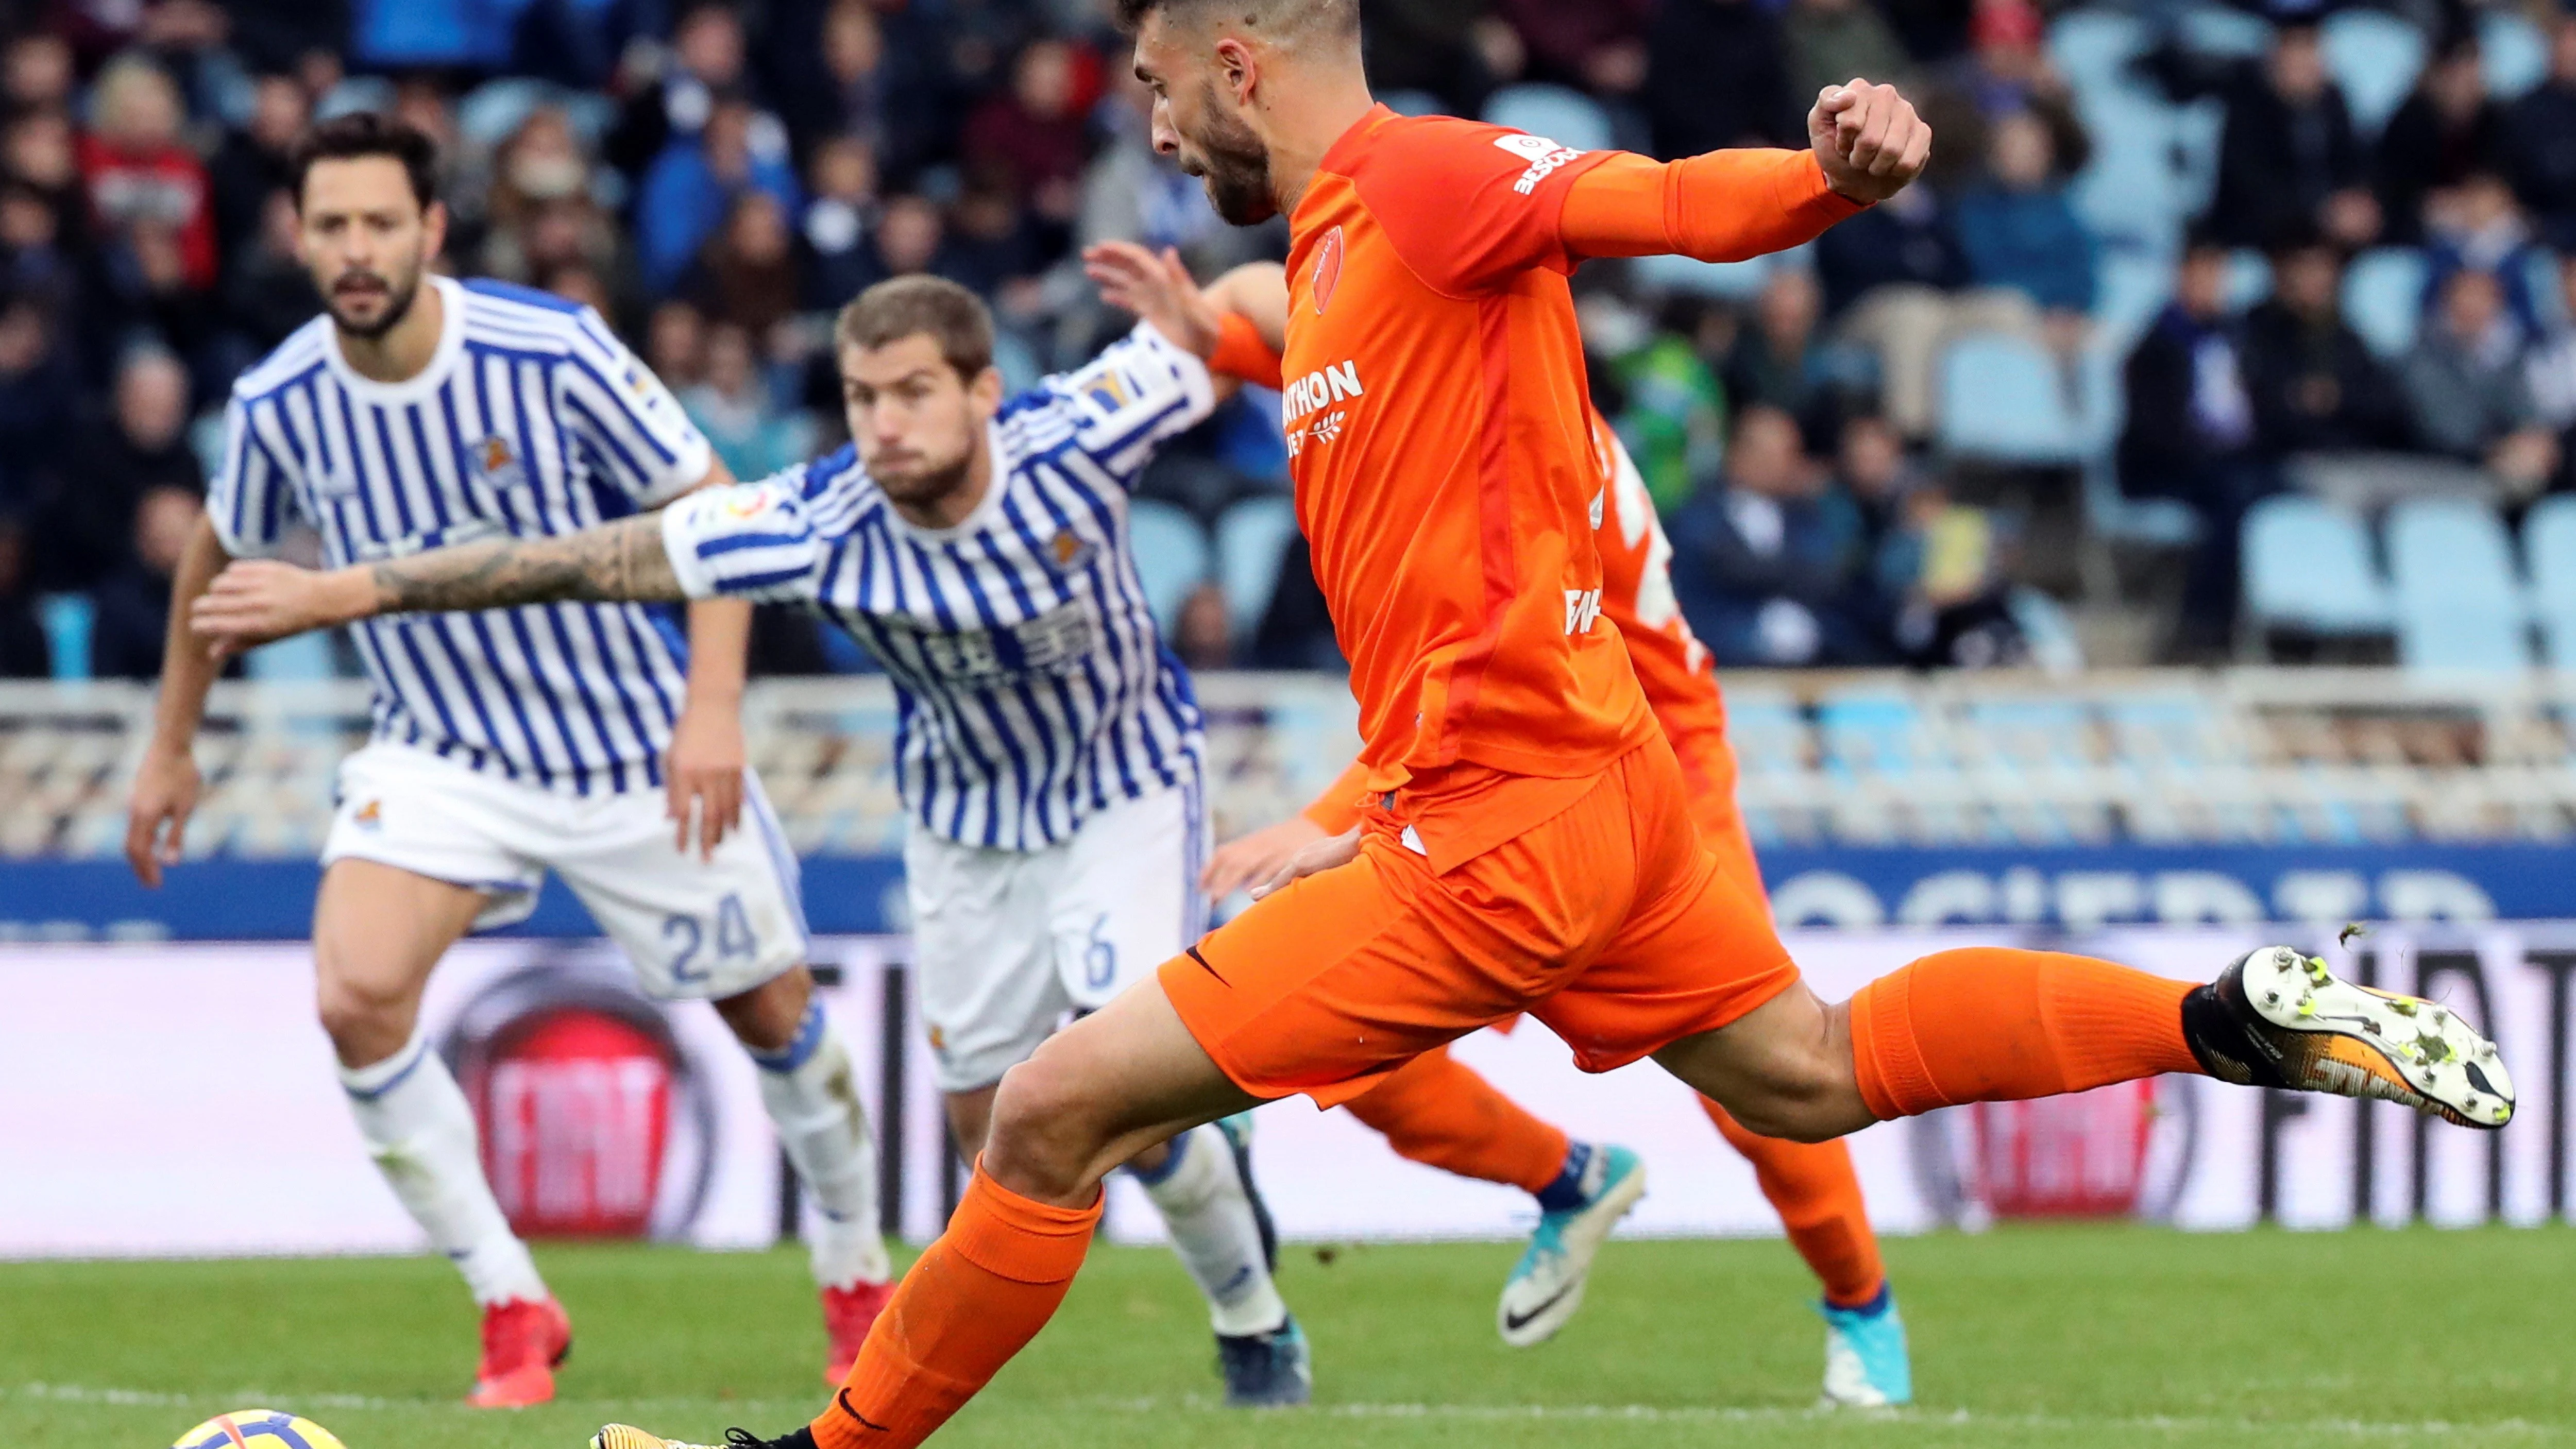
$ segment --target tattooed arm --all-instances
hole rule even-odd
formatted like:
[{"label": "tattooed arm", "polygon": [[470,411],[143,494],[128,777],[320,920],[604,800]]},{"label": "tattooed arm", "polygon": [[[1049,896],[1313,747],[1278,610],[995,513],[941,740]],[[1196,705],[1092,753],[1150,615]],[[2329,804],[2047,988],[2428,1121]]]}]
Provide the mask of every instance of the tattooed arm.
[{"label": "tattooed arm", "polygon": [[662,517],[655,512],[564,535],[488,540],[329,571],[312,571],[264,560],[238,560],[217,577],[191,611],[191,627],[221,654],[235,652],[278,638],[387,613],[482,609],[547,601],[665,601],[685,598],[664,546]]}]

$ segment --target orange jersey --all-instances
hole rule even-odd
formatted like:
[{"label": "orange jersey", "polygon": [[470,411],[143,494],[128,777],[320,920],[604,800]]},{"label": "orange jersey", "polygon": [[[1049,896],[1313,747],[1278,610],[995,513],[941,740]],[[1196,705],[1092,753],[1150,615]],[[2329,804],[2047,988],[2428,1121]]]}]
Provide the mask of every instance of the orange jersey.
[{"label": "orange jersey", "polygon": [[1300,519],[1359,704],[1366,788],[1408,793],[1404,810],[1441,866],[1473,856],[1568,802],[1587,781],[1651,734],[1651,717],[1615,631],[1599,623],[1601,568],[1590,521],[1609,481],[1591,439],[1584,364],[1558,221],[1569,183],[1607,153],[1578,153],[1502,128],[1440,117],[1406,118],[1379,106],[1336,141],[1292,216],[1283,414]]}]

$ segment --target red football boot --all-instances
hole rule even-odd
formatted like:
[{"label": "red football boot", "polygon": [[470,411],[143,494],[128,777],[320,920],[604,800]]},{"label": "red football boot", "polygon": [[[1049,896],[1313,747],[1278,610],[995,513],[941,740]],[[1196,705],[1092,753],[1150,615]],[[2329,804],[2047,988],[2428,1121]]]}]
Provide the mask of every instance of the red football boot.
[{"label": "red football boot", "polygon": [[557,1302],[549,1298],[541,1301],[515,1300],[486,1307],[482,1327],[482,1358],[467,1405],[479,1408],[521,1408],[546,1403],[554,1397],[554,1369],[567,1358],[572,1338],[568,1316]]},{"label": "red football boot", "polygon": [[871,1328],[894,1294],[895,1282],[872,1283],[861,1281],[847,1288],[823,1288],[820,1292],[823,1316],[830,1344],[824,1379],[831,1385],[843,1384]]}]

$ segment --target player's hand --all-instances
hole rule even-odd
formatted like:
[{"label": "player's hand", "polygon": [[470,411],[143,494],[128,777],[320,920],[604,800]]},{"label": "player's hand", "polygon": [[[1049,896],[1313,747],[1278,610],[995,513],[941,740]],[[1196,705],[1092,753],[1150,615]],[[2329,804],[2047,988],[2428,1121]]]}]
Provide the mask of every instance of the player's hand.
[{"label": "player's hand", "polygon": [[710,859],[718,844],[739,827],[747,765],[745,738],[737,709],[729,703],[705,702],[694,692],[685,704],[675,725],[665,767],[667,814],[675,824],[675,849],[686,853],[695,821],[703,859]]},{"label": "player's hand", "polygon": [[1220,901],[1239,889],[1270,879],[1303,847],[1326,838],[1324,828],[1301,814],[1226,842],[1215,851],[1203,870],[1200,885],[1203,894],[1211,901]]},{"label": "player's hand", "polygon": [[1361,828],[1355,826],[1343,834],[1316,840],[1299,849],[1265,882],[1252,888],[1250,894],[1257,901],[1306,876],[1347,864],[1359,855]]},{"label": "player's hand", "polygon": [[1842,86],[1824,88],[1807,120],[1812,146],[1832,190],[1849,199],[1869,205],[1890,198],[1921,174],[1931,153],[1931,129],[1893,86],[1856,79]]},{"label": "player's hand", "polygon": [[144,886],[157,889],[162,882],[163,868],[181,860],[185,829],[201,796],[202,778],[190,751],[155,745],[148,747],[139,766],[129,803],[129,822],[124,851],[131,867]]},{"label": "player's hand", "polygon": [[1167,247],[1160,255],[1131,242],[1115,241],[1095,244],[1084,251],[1084,269],[1099,288],[1104,302],[1142,317],[1174,344],[1205,359],[1215,354],[1222,316],[1198,286],[1176,251]]},{"label": "player's hand", "polygon": [[273,560],[235,560],[220,573],[191,607],[190,627],[218,659],[266,642],[362,618],[374,611],[374,586],[364,569],[309,570]]}]

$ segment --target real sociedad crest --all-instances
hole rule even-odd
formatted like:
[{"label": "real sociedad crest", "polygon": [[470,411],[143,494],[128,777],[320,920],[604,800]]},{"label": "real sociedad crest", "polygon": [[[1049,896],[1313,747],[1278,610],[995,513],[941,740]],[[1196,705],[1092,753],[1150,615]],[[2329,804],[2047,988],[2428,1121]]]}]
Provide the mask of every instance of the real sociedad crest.
[{"label": "real sociedad crest", "polygon": [[526,482],[525,470],[508,438],[493,433],[472,447],[470,455],[470,470],[475,481],[493,489],[516,489]]}]

